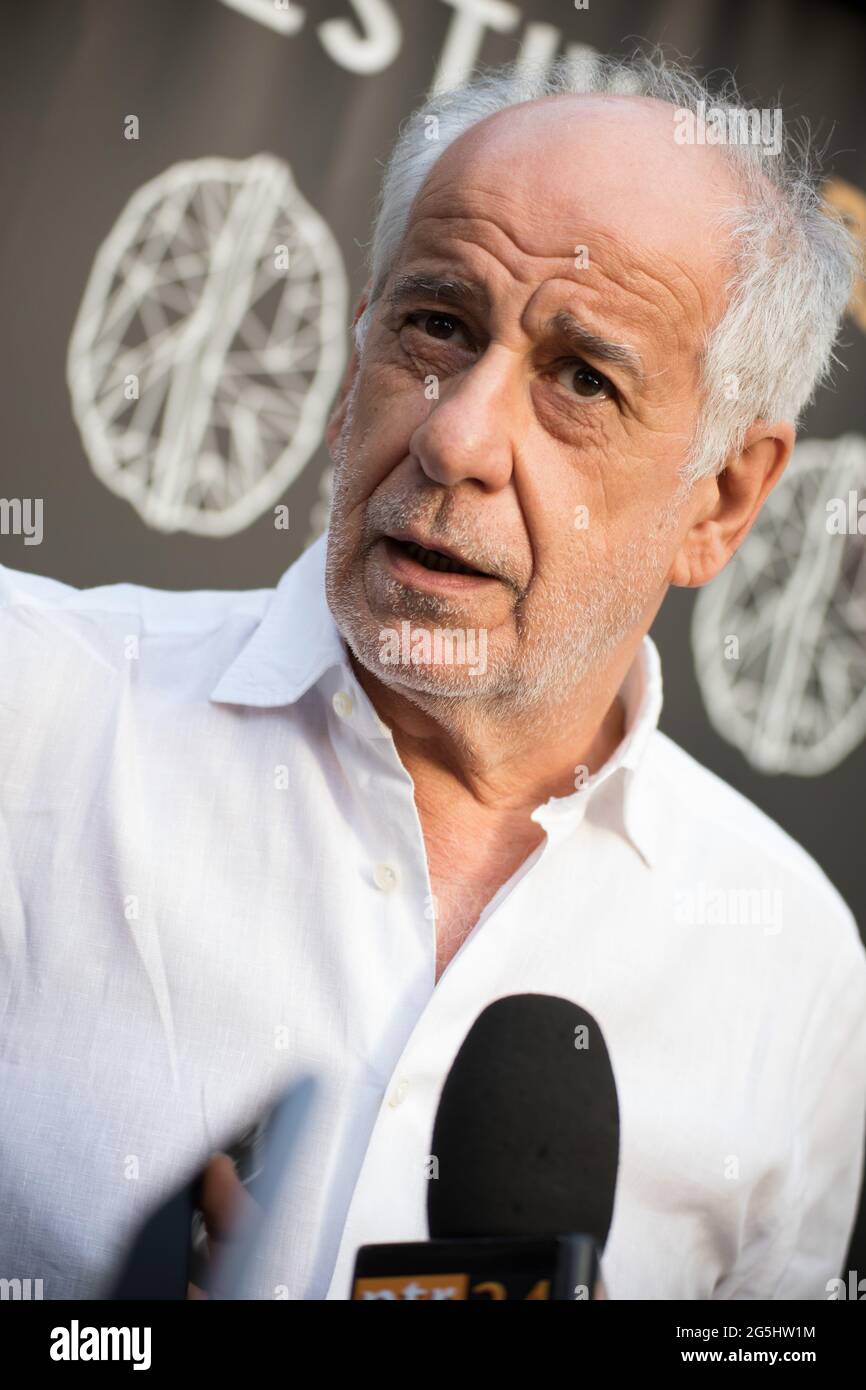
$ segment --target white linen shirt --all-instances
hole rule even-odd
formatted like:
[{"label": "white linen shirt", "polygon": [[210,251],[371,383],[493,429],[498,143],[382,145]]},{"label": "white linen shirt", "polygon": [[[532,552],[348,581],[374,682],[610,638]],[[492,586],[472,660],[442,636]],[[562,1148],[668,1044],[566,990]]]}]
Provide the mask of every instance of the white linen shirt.
[{"label": "white linen shirt", "polygon": [[844,1262],[861,1172],[866,1082],[866,962],[852,915],[816,864],[779,827],[656,730],[662,689],[657,651],[648,637],[622,688],[627,731],[615,754],[584,788],[533,811],[547,838],[493,898],[436,985],[431,887],[411,779],[351,667],[323,595],[324,539],[287,570],[275,591],[169,593],[123,583],[85,591],[0,567],[0,1278],[43,1278],[45,1298],[100,1296],[143,1216],[302,1073],[314,1072],[321,1087],[255,1272],[258,1297],[345,1300],[359,1244],[425,1238],[427,1162],[440,1085],[478,1012],[499,996],[532,991],[564,996],[589,1009],[605,1033],[619,1090],[621,1157],[613,1222],[603,1261],[610,1296],[619,1299],[821,1298]]}]

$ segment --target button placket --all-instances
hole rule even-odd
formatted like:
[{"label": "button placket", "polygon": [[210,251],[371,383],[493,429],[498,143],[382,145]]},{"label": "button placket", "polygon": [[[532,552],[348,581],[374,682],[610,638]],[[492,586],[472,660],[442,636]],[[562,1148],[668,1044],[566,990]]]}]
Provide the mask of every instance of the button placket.
[{"label": "button placket", "polygon": [[377,888],[384,893],[390,893],[397,887],[399,876],[396,867],[390,863],[383,861],[376,864],[373,873],[373,879]]},{"label": "button placket", "polygon": [[406,1076],[401,1076],[396,1083],[388,1099],[388,1106],[392,1109],[396,1109],[403,1103],[407,1096],[410,1088],[410,1082]]},{"label": "button placket", "polygon": [[332,696],[332,706],[337,715],[342,719],[346,719],[350,718],[354,711],[355,702],[351,693],[346,690],[339,690]]}]

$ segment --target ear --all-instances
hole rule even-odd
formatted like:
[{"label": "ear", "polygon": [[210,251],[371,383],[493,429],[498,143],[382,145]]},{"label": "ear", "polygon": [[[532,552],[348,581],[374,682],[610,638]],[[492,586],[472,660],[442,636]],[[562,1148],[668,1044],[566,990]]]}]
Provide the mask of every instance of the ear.
[{"label": "ear", "polygon": [[669,583],[683,587],[700,587],[721,571],[746,537],[766,498],[786,467],[794,446],[795,430],[789,422],[770,424],[759,420],[747,430],[742,451],[729,457],[720,475],[701,479],[692,490],[689,501],[696,515],[678,551],[669,575]]},{"label": "ear", "polygon": [[333,448],[340,433],[344,421],[346,405],[359,365],[359,356],[354,343],[354,328],[368,304],[371,285],[369,281],[361,294],[355,309],[352,322],[352,346],[349,360],[334,404],[326,426],[325,439],[329,450],[333,455]]}]

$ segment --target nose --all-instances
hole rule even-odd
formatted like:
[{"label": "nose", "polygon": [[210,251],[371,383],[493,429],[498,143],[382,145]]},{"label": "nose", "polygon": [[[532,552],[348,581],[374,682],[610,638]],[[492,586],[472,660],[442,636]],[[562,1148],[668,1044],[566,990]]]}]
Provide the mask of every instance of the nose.
[{"label": "nose", "polygon": [[514,441],[520,430],[520,403],[514,354],[502,345],[490,345],[478,361],[457,376],[445,382],[441,396],[411,437],[409,452],[430,479],[445,486],[453,486],[462,481],[474,480],[491,492],[506,486],[512,475],[514,464]]}]

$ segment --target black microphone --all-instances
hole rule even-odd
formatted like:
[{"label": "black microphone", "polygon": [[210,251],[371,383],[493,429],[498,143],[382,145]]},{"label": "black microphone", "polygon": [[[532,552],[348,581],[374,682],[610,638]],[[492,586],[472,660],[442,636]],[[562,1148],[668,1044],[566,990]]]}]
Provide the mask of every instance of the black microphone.
[{"label": "black microphone", "polygon": [[483,1011],[464,1040],[443,1087],[431,1144],[433,1167],[427,1202],[430,1242],[364,1246],[358,1251],[351,1298],[360,1300],[543,1299],[577,1301],[604,1298],[599,1262],[612,1220],[619,1152],[619,1115],[615,1080],[603,1034],[592,1014],[570,1001],[552,996],[527,994],[501,998]]}]

